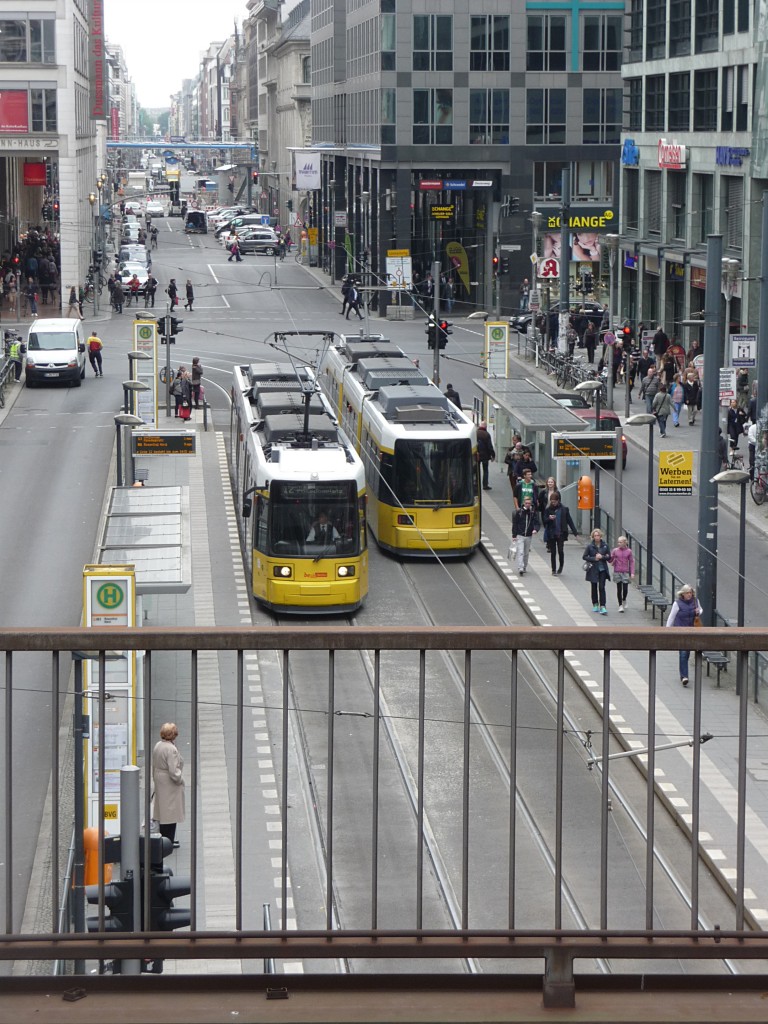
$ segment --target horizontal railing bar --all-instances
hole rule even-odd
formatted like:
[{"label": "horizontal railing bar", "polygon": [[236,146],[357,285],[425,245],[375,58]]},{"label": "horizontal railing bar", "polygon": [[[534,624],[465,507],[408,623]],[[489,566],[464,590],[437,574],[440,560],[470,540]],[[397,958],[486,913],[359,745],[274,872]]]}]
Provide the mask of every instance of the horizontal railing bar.
[{"label": "horizontal railing bar", "polygon": [[0,651],[27,652],[94,652],[116,650],[314,650],[542,650],[563,649],[586,650],[679,650],[768,651],[768,628],[703,628],[690,630],[638,627],[603,627],[596,629],[541,627],[449,627],[373,628],[294,626],[259,628],[218,628],[214,627],[178,628],[152,627],[116,629],[99,628],[45,629],[0,629]]},{"label": "horizontal railing bar", "polygon": [[609,933],[594,931],[585,933],[556,931],[531,933],[486,932],[469,930],[461,932],[319,932],[167,933],[15,936],[0,940],[0,960],[103,959],[170,958],[300,959],[361,958],[424,959],[482,957],[496,959],[524,959],[556,956],[569,959],[593,958],[636,959],[768,959],[768,933],[752,932]]}]

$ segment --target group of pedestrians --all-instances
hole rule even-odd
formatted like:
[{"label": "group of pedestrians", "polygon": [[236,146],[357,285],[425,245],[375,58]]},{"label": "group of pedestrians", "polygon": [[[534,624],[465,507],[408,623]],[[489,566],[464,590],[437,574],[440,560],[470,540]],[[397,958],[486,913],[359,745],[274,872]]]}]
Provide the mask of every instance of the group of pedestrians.
[{"label": "group of pedestrians", "polygon": [[193,357],[191,369],[184,365],[180,365],[170,388],[170,392],[175,404],[175,418],[189,419],[193,408],[199,409],[201,399],[205,394],[203,382],[204,370],[199,357]]}]

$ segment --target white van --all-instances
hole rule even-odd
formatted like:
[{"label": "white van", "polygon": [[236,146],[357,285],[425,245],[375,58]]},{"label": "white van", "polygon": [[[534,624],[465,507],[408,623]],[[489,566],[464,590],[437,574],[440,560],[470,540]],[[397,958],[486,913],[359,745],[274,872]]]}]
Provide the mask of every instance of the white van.
[{"label": "white van", "polygon": [[86,345],[81,321],[72,318],[64,319],[36,319],[31,323],[28,334],[25,379],[26,387],[32,387],[39,383],[49,383],[68,382],[79,388],[86,372]]}]

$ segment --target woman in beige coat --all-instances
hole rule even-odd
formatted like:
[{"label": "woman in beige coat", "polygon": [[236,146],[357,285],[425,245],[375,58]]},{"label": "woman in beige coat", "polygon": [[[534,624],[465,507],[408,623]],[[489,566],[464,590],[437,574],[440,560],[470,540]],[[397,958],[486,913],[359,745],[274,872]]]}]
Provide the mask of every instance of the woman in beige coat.
[{"label": "woman in beige coat", "polygon": [[153,749],[152,762],[154,789],[154,806],[153,817],[159,822],[161,835],[170,839],[175,847],[180,846],[175,837],[177,823],[185,821],[185,785],[182,773],[184,764],[183,759],[175,744],[178,733],[175,723],[166,723],[160,729],[160,739]]}]

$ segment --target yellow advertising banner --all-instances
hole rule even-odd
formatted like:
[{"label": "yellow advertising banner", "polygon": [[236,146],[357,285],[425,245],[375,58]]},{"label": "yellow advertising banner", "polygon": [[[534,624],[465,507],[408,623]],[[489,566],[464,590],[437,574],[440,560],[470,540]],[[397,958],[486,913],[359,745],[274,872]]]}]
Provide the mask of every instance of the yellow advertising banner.
[{"label": "yellow advertising banner", "polygon": [[463,285],[468,293],[470,289],[469,264],[467,253],[462,244],[455,241],[451,241],[446,244],[446,253],[455,272],[457,272]]},{"label": "yellow advertising banner", "polygon": [[694,451],[659,451],[658,480],[658,495],[692,495],[693,488]]}]

